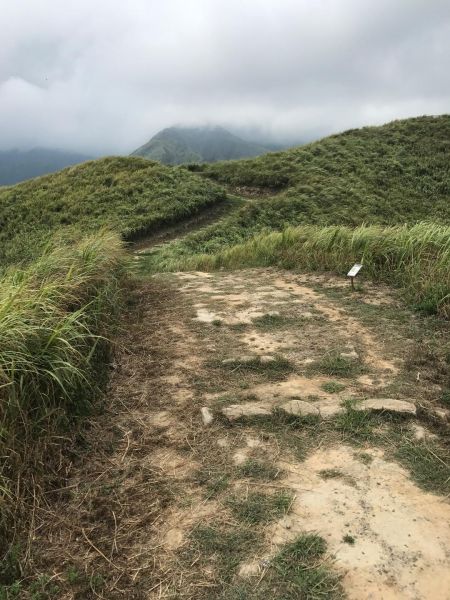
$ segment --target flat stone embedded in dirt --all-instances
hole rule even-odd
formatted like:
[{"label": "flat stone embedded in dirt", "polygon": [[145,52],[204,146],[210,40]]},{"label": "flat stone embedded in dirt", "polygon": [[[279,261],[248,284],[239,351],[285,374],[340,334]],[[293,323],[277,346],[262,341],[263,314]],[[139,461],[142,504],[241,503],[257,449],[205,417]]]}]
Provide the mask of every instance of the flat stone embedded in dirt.
[{"label": "flat stone embedded in dirt", "polygon": [[202,407],[201,410],[201,414],[204,425],[206,426],[210,425],[213,421],[213,415],[208,407]]},{"label": "flat stone embedded in dirt", "polygon": [[436,439],[437,437],[436,435],[432,433],[423,426],[417,423],[413,422],[411,425],[411,430],[413,435],[416,440],[420,441],[428,439]]},{"label": "flat stone embedded in dirt", "polygon": [[232,422],[244,417],[266,417],[271,415],[270,407],[265,404],[254,402],[232,405],[222,408],[222,414],[231,422]]},{"label": "flat stone embedded in dirt", "polygon": [[439,420],[444,423],[448,423],[450,419],[449,418],[449,412],[445,409],[441,409],[439,408],[434,410],[433,415]]},{"label": "flat stone embedded in dirt", "polygon": [[363,401],[355,407],[358,410],[362,410],[383,411],[416,416],[416,407],[414,403],[410,401],[393,399],[383,398],[381,399],[368,399]]},{"label": "flat stone embedded in dirt", "polygon": [[193,319],[200,322],[208,323],[211,323],[219,318],[215,313],[208,310],[204,308],[201,308],[197,309],[197,316]]},{"label": "flat stone embedded in dirt", "polygon": [[172,423],[172,417],[170,413],[171,412],[165,411],[159,411],[161,412],[153,413],[152,418],[152,424],[157,427],[162,428],[168,428]]},{"label": "flat stone embedded in dirt", "polygon": [[309,358],[307,358],[303,360],[302,359],[301,364],[305,365],[309,365],[314,363],[316,362],[315,359]]},{"label": "flat stone embedded in dirt", "polygon": [[319,416],[319,411],[317,407],[310,403],[301,400],[293,399],[279,406],[279,409],[288,414],[295,416],[303,416],[314,415]]},{"label": "flat stone embedded in dirt", "polygon": [[319,400],[313,405],[318,408],[321,417],[325,419],[331,418],[343,412],[347,409],[342,404],[341,399],[337,397],[338,398],[334,398]]},{"label": "flat stone embedded in dirt", "polygon": [[229,447],[230,443],[228,439],[229,438],[222,437],[216,440],[217,445],[221,448],[225,448]]},{"label": "flat stone embedded in dirt", "polygon": [[260,358],[261,365],[262,364],[266,364],[274,362],[276,360],[274,356],[268,355],[262,355]]},{"label": "flat stone embedded in dirt", "polygon": [[340,357],[344,358],[348,360],[359,360],[359,356],[357,352],[355,350],[351,350],[349,351],[340,353]]},{"label": "flat stone embedded in dirt", "polygon": [[174,550],[178,548],[182,545],[184,537],[183,530],[175,528],[168,531],[165,536],[165,544],[167,548]]},{"label": "flat stone embedded in dirt", "polygon": [[260,575],[261,570],[260,565],[256,562],[249,563],[243,563],[240,567],[238,572],[238,576],[244,578],[256,577],[256,576]]}]

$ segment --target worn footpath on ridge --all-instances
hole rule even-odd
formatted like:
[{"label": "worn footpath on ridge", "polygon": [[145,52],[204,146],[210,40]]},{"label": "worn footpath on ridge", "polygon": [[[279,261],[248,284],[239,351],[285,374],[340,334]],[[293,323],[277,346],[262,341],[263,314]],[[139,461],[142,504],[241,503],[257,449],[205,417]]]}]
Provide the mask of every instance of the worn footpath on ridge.
[{"label": "worn footpath on ridge", "polygon": [[[47,524],[36,532],[47,562],[39,566],[65,588],[65,598],[256,598],[447,599],[450,586],[450,518],[448,466],[443,458],[447,411],[438,402],[443,378],[432,345],[439,344],[440,328],[430,332],[430,320],[411,314],[389,290],[366,284],[364,291],[352,294],[346,282],[334,277],[258,269],[229,273],[185,273],[157,275],[139,288],[138,306],[123,337],[105,412],[94,420],[87,436],[88,453],[74,462],[67,495],[59,499]],[[68,568],[78,574],[70,586],[62,583]]]}]

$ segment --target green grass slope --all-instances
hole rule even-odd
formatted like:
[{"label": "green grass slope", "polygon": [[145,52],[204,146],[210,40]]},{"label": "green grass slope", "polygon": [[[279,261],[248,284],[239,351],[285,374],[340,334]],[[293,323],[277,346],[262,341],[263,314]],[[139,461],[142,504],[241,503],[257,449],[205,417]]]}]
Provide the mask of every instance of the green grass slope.
[{"label": "green grass slope", "polygon": [[362,223],[386,225],[432,221],[446,224],[450,222],[450,115],[436,117],[422,117],[393,122],[380,127],[367,127],[332,136],[308,145],[247,160],[233,161],[197,166],[204,176],[227,186],[235,193],[252,195],[246,204],[227,219],[200,232],[187,237],[184,241],[164,250],[149,263],[168,263],[178,256],[186,256],[195,253],[214,253],[228,246],[239,243],[264,230],[281,230],[286,227],[306,224],[358,226]]},{"label": "green grass slope", "polygon": [[120,233],[124,239],[131,240],[150,233],[165,224],[177,222],[198,212],[208,206],[225,199],[225,193],[218,185],[180,168],[171,168],[141,158],[121,157],[112,157],[89,162],[66,169],[60,172],[22,183],[15,186],[0,188],[0,266],[22,259],[31,259],[49,236],[58,233],[74,240],[87,233],[94,232],[105,226]]},{"label": "green grass slope", "polygon": [[217,181],[234,186],[252,186],[277,191],[277,204],[289,220],[317,223],[336,223],[359,224],[363,221],[390,223],[428,218],[445,219],[450,218],[450,114],[437,117],[422,117],[393,122],[380,127],[368,127],[348,131],[299,148],[263,156],[255,159],[207,165],[203,167],[204,174]]}]

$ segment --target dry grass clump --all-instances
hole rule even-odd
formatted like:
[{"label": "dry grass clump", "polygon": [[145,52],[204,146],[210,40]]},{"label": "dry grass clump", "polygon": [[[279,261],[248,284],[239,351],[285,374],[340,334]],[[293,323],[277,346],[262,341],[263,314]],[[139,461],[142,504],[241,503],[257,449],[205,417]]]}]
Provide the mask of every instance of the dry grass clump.
[{"label": "dry grass clump", "polygon": [[128,260],[116,235],[105,232],[69,248],[57,247],[49,250],[28,268],[11,270],[3,276],[0,287],[0,562],[5,556],[25,514],[24,504],[38,494],[44,479],[52,478],[53,466],[61,460],[61,447],[72,437],[73,419],[86,413],[106,378],[109,360],[109,336],[112,332],[120,306],[121,290]]}]

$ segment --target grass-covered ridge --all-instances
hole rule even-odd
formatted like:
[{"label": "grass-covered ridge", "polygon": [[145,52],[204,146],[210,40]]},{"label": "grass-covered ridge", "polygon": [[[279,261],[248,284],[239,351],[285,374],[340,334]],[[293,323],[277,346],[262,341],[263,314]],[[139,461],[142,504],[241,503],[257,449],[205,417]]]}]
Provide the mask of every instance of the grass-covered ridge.
[{"label": "grass-covered ridge", "polygon": [[27,268],[11,270],[2,277],[0,288],[0,586],[17,575],[7,567],[7,546],[16,535],[21,516],[29,510],[26,503],[36,501],[48,478],[55,484],[62,465],[60,453],[61,442],[66,443],[77,429],[73,427],[73,419],[86,413],[106,378],[109,359],[109,337],[114,329],[121,303],[121,291],[128,260],[117,235],[104,233],[88,239],[69,249],[54,248]]},{"label": "grass-covered ridge", "polygon": [[204,208],[224,199],[225,195],[219,186],[184,169],[166,167],[158,163],[135,157],[112,157],[89,162],[66,169],[58,173],[42,177],[10,187],[0,187],[0,265],[23,259],[32,258],[48,237],[56,233],[65,235],[72,239],[78,239],[87,233],[94,232],[105,226],[120,233],[124,239],[131,240],[152,232],[162,225],[179,221],[194,214]]},{"label": "grass-covered ridge", "polygon": [[226,186],[237,194],[250,195],[247,203],[227,219],[189,236],[174,246],[161,252],[161,257],[187,256],[194,253],[212,253],[245,240],[265,230],[281,230],[287,227],[305,224],[358,226],[363,223],[384,225],[411,224],[421,221],[450,222],[450,115],[436,117],[422,117],[393,122],[380,127],[366,127],[331,136],[302,147],[265,155],[258,158],[195,166],[203,175]]},{"label": "grass-covered ridge", "polygon": [[333,223],[358,224],[365,222],[389,224],[427,219],[450,219],[450,114],[437,117],[422,117],[396,121],[380,127],[366,127],[331,136],[305,146],[252,159],[217,163],[203,166],[203,174],[227,185],[263,188],[278,192],[277,205],[290,224],[306,222],[325,224]]}]

